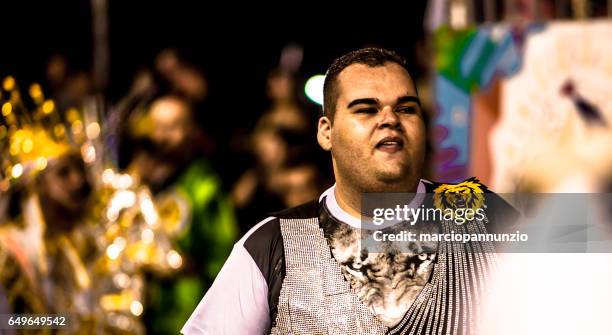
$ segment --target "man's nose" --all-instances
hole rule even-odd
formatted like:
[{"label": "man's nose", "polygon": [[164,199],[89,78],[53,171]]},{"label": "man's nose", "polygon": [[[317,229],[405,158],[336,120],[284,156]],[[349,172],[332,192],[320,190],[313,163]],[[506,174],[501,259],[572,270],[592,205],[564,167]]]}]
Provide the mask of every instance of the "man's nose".
[{"label": "man's nose", "polygon": [[400,121],[398,116],[393,110],[390,106],[384,106],[379,114],[380,116],[379,127],[382,128],[388,127],[391,128],[398,128],[400,125]]}]

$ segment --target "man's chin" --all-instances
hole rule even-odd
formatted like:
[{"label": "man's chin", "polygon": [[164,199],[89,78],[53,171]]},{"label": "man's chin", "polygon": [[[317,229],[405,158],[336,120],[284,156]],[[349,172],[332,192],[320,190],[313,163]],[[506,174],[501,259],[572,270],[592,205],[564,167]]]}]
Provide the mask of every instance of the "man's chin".
[{"label": "man's chin", "polygon": [[388,170],[384,171],[379,171],[376,176],[376,178],[380,183],[385,184],[389,186],[396,186],[399,188],[405,187],[405,186],[414,182],[415,177],[403,170],[398,171],[398,170]]},{"label": "man's chin", "polygon": [[377,176],[377,179],[380,184],[386,188],[392,189],[406,182],[406,176],[398,174],[381,174]]},{"label": "man's chin", "polygon": [[397,169],[389,169],[379,170],[376,175],[377,179],[384,182],[395,182],[405,180],[409,177],[407,173],[401,169],[399,168],[395,168]]}]

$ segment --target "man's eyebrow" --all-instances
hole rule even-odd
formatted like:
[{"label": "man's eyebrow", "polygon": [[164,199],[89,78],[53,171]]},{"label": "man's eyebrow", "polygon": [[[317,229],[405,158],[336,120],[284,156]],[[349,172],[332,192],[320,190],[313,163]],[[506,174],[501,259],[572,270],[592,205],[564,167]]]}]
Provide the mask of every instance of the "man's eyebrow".
[{"label": "man's eyebrow", "polygon": [[397,99],[397,104],[407,103],[410,102],[414,102],[421,106],[421,103],[419,97],[415,96],[403,96]]},{"label": "man's eyebrow", "polygon": [[361,104],[374,105],[378,105],[379,103],[378,99],[374,98],[363,98],[361,99],[356,99],[352,101],[348,104],[347,108],[351,108],[353,106]]}]

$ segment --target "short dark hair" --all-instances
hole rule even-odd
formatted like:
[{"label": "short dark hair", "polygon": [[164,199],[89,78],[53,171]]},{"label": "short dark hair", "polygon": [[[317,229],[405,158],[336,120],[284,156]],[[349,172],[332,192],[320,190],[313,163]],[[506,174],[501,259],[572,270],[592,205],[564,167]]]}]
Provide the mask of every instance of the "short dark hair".
[{"label": "short dark hair", "polygon": [[409,72],[405,59],[393,51],[380,48],[364,48],[347,53],[334,60],[327,72],[324,82],[323,95],[324,93],[323,115],[327,116],[332,122],[336,107],[336,103],[339,95],[338,88],[338,77],[344,69],[353,64],[363,64],[372,67],[384,66],[387,62],[395,63],[399,65]]}]

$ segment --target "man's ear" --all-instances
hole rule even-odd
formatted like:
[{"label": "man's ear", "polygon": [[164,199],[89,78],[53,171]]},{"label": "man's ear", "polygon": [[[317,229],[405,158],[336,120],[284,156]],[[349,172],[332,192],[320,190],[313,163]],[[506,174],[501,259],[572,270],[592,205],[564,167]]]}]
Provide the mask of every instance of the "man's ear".
[{"label": "man's ear", "polygon": [[318,126],[317,139],[320,146],[326,151],[330,151],[332,146],[331,141],[331,123],[328,117],[323,116],[319,119]]}]

